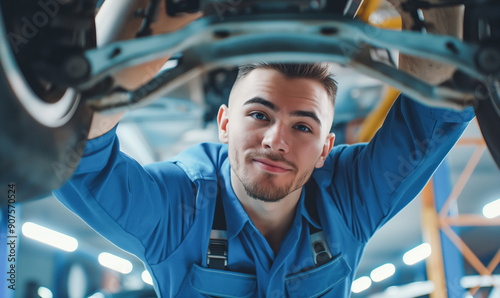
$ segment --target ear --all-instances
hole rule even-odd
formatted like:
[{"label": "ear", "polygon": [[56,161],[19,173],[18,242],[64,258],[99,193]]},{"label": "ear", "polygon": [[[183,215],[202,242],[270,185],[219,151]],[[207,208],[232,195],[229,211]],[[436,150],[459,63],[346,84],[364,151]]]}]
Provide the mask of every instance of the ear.
[{"label": "ear", "polygon": [[225,105],[221,105],[218,112],[217,118],[218,128],[218,132],[219,140],[223,143],[228,143],[228,126],[227,128],[228,120],[228,107]]},{"label": "ear", "polygon": [[323,149],[319,158],[315,166],[317,168],[321,168],[324,164],[325,161],[332,149],[334,144],[335,135],[334,133],[330,133],[327,137],[324,144]]}]

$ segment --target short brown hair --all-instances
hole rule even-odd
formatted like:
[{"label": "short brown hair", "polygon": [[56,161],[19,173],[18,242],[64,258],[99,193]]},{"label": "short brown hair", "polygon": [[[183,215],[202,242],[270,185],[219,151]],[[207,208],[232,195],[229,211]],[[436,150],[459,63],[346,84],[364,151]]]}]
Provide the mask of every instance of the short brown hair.
[{"label": "short brown hair", "polygon": [[331,65],[327,63],[274,63],[260,62],[258,63],[248,64],[240,66],[236,80],[236,83],[255,69],[270,69],[275,70],[290,78],[301,78],[312,79],[322,83],[327,92],[333,106],[335,106],[335,101],[337,89],[337,83],[333,78],[331,72]]}]

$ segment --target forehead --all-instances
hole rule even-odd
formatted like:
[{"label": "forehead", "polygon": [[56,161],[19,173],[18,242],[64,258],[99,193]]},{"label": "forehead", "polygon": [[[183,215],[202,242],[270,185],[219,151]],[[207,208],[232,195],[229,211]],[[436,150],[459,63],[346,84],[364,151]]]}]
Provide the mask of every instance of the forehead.
[{"label": "forehead", "polygon": [[246,100],[256,96],[262,97],[277,104],[296,108],[300,106],[307,106],[324,111],[330,111],[333,118],[333,108],[327,92],[322,83],[312,79],[302,78],[290,78],[275,70],[269,69],[255,69],[239,81],[233,88],[230,98],[230,106],[233,105],[241,106]]}]

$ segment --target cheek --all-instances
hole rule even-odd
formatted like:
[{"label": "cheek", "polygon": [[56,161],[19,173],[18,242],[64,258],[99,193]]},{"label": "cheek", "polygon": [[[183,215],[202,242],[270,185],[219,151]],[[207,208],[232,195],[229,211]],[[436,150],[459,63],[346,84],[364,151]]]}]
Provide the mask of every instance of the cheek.
[{"label": "cheek", "polygon": [[236,127],[229,133],[231,133],[230,137],[236,142],[235,146],[239,148],[243,148],[254,147],[260,143],[262,139],[262,132],[258,129],[253,129],[252,127],[242,126]]},{"label": "cheek", "polygon": [[234,162],[237,160],[235,159],[240,159],[245,155],[245,151],[249,148],[249,143],[248,139],[243,132],[234,130],[229,132],[228,139],[228,153],[230,162]]},{"label": "cheek", "polygon": [[310,168],[315,166],[323,150],[323,147],[318,145],[311,142],[301,142],[298,147],[300,151],[300,156],[298,156],[302,161],[303,167],[306,168]]}]

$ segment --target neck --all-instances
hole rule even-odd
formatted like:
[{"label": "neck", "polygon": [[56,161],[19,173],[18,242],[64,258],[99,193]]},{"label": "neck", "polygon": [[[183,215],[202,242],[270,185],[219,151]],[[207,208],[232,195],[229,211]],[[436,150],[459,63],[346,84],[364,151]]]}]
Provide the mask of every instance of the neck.
[{"label": "neck", "polygon": [[296,190],[277,202],[265,202],[249,196],[246,192],[238,177],[231,170],[231,183],[234,191],[238,199],[256,227],[265,238],[275,253],[277,253],[281,242],[291,226],[294,219],[297,205],[301,195],[302,187]]}]

